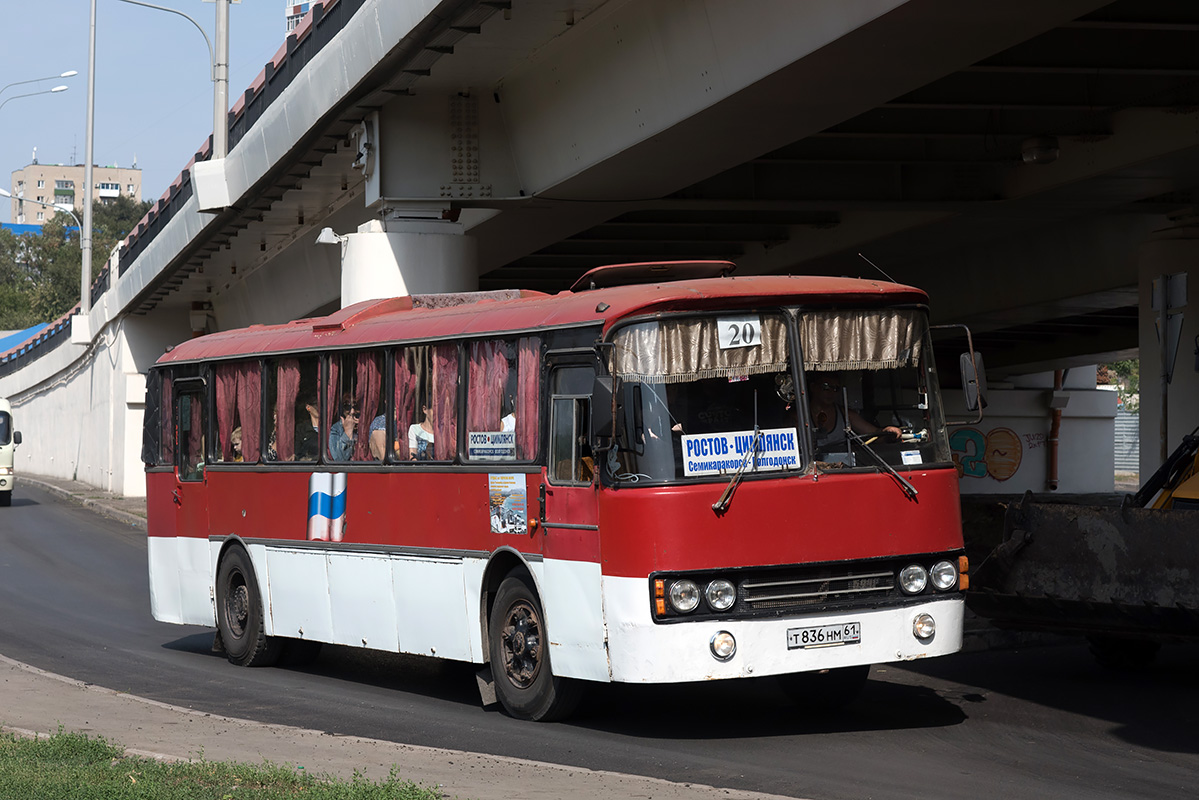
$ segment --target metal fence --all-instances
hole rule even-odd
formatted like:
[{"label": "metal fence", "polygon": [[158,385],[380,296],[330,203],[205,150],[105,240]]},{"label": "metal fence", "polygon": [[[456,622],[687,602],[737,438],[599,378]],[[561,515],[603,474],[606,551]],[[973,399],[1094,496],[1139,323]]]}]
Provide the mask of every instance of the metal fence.
[{"label": "metal fence", "polygon": [[1128,412],[1121,408],[1117,410],[1115,420],[1114,444],[1115,454],[1115,472],[1122,472],[1137,473],[1139,469],[1139,414]]}]

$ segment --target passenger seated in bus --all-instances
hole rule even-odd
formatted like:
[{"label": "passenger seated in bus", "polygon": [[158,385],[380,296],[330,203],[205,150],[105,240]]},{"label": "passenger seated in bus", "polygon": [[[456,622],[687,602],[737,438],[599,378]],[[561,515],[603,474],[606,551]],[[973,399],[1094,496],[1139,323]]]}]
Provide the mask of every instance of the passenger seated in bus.
[{"label": "passenger seated in bus", "polygon": [[430,418],[430,407],[425,403],[421,403],[422,421],[411,425],[408,431],[409,460],[432,460],[434,456],[433,444],[434,440],[434,431],[433,424]]},{"label": "passenger seated in bus", "polygon": [[295,434],[295,459],[301,461],[315,461],[318,453],[319,429],[319,413],[316,396],[311,393],[301,398],[301,404],[297,414]]},{"label": "passenger seated in bus", "polygon": [[230,433],[230,442],[233,453],[233,462],[243,462],[244,460],[242,449],[242,442],[243,436],[242,429],[239,425]]},{"label": "passenger seated in bus", "polygon": [[500,426],[500,432],[510,432],[515,431],[516,421],[515,410],[515,402],[513,394],[506,393],[503,400],[501,411],[502,416]]},{"label": "passenger seated in bus", "polygon": [[351,401],[343,401],[341,412],[341,418],[332,426],[329,437],[329,457],[335,461],[350,461],[353,453],[356,429],[358,424],[360,413],[357,405]]},{"label": "passenger seated in bus", "polygon": [[372,457],[377,461],[382,461],[384,457],[386,448],[386,414],[379,414],[372,421],[368,430],[368,443]]},{"label": "passenger seated in bus", "polygon": [[[842,391],[844,384],[841,374],[833,372],[818,372],[809,374],[809,407],[813,428],[814,443],[818,452],[848,452],[848,445],[845,431],[846,423],[845,408]],[[893,426],[881,427],[874,425],[853,409],[848,409],[848,420],[853,431],[861,435],[884,435],[893,441],[898,439],[902,432],[900,428]]]}]

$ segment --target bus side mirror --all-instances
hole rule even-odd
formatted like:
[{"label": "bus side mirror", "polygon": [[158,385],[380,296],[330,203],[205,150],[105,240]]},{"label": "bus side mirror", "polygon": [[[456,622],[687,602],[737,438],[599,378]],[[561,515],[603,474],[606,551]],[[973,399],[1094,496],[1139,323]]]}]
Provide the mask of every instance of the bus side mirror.
[{"label": "bus side mirror", "polygon": [[965,404],[968,411],[981,413],[982,409],[986,407],[985,395],[986,391],[985,372],[981,354],[976,351],[961,353],[959,360],[961,373],[961,381],[964,393]]},{"label": "bus side mirror", "polygon": [[599,445],[601,440],[609,440],[614,434],[613,377],[605,375],[597,375],[593,383],[591,411],[592,417],[592,437]]},{"label": "bus side mirror", "polygon": [[20,431],[15,431],[13,434],[13,441],[15,445],[20,445],[22,442],[22,435]]}]

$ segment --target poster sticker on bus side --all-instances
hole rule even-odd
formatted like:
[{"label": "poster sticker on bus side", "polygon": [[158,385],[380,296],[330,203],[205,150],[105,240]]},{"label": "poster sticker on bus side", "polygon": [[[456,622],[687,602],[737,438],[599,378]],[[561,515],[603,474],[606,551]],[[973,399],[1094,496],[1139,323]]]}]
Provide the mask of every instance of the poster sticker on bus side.
[{"label": "poster sticker on bus side", "polygon": [[489,474],[489,504],[490,532],[495,533],[527,533],[527,495],[523,474]]},{"label": "poster sticker on bus side", "polygon": [[752,446],[754,430],[681,436],[685,474],[689,476],[696,475],[710,475],[736,472],[744,462],[746,471],[773,471],[797,468],[799,461],[796,428],[779,428],[760,431],[756,452],[747,459],[747,454]]}]

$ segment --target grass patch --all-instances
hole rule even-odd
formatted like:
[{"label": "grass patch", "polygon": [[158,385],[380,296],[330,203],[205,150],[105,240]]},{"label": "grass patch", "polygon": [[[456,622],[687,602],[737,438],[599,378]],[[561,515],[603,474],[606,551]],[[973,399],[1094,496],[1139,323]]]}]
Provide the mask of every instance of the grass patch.
[{"label": "grass patch", "polygon": [[36,739],[0,733],[0,798],[27,800],[131,800],[150,797],[154,800],[286,800],[294,797],[309,800],[444,800],[442,792],[399,779],[394,768],[386,780],[375,782],[357,774],[350,780],[310,775],[290,767],[265,762],[259,765],[203,761],[172,763],[125,755],[124,749],[101,738],[60,730],[54,736]]}]

